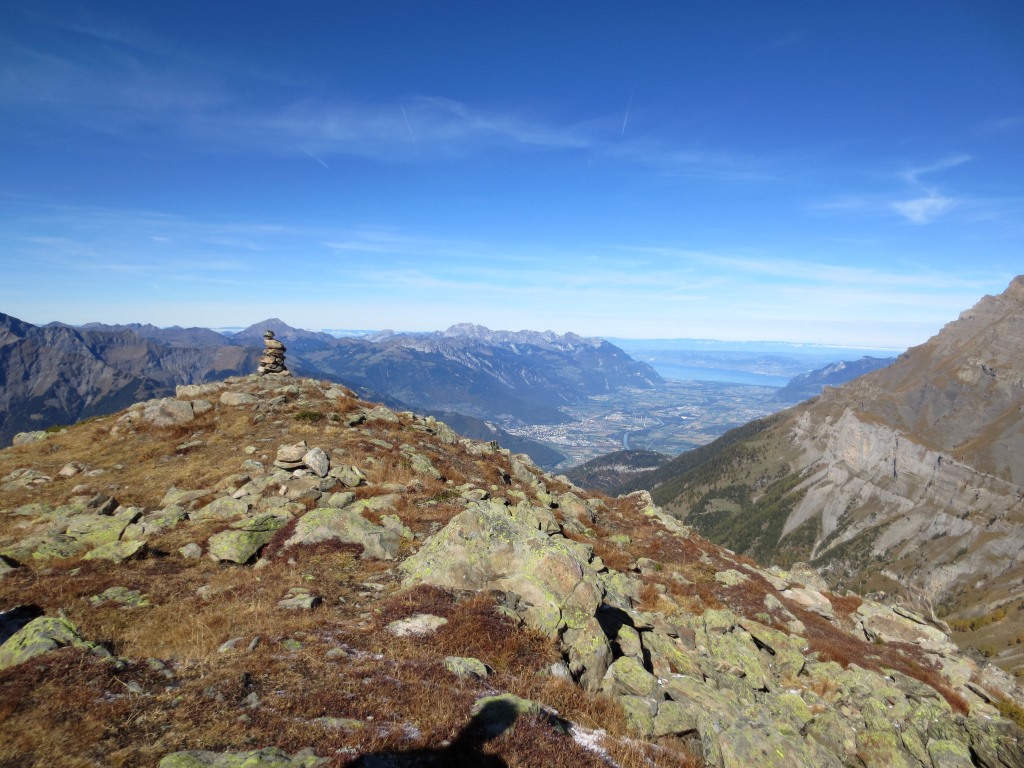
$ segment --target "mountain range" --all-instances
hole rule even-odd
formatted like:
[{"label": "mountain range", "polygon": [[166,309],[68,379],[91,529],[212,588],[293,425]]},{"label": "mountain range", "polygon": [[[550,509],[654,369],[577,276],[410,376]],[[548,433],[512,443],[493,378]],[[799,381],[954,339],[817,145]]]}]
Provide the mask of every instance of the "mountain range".
[{"label": "mountain range", "polygon": [[36,431],[110,412],[139,400],[173,393],[175,385],[216,380],[253,370],[267,329],[287,344],[287,364],[295,373],[343,382],[363,394],[401,410],[414,408],[457,423],[464,433],[480,439],[495,439],[517,451],[526,451],[545,466],[557,465],[565,456],[549,446],[505,432],[496,422],[515,424],[560,423],[570,420],[558,407],[625,387],[652,388],[662,381],[649,366],[637,362],[609,343],[572,334],[494,331],[467,324],[428,334],[379,333],[368,339],[336,338],[329,334],[293,328],[274,317],[227,337],[206,328],[158,328],[149,324],[109,325],[93,323],[77,328],[55,323],[40,328],[0,314],[0,444],[8,444],[18,432]]},{"label": "mountain range", "polygon": [[818,398],[764,420],[748,424],[633,479],[617,490],[648,488],[657,502],[715,541],[764,561],[783,565],[804,559],[822,571],[833,588],[896,594],[923,613],[947,620],[958,641],[998,660],[1004,668],[1024,671],[1024,408],[1024,281],[1021,275],[1001,295],[985,297],[925,343],[902,354],[892,364],[837,387],[826,387]]}]

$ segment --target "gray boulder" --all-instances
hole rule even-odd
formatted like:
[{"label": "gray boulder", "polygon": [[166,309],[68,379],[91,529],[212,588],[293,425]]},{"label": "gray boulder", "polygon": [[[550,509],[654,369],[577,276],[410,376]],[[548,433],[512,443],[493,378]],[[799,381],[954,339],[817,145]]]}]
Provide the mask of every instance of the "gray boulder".
[{"label": "gray boulder", "polygon": [[189,423],[196,418],[191,401],[184,401],[171,398],[163,398],[146,404],[142,410],[142,419],[156,427],[166,427],[177,426]]},{"label": "gray boulder", "polygon": [[290,547],[299,544],[309,544],[331,540],[339,540],[346,543],[361,544],[364,549],[362,557],[389,560],[396,559],[400,545],[400,536],[395,532],[385,527],[376,525],[366,519],[353,507],[342,509],[327,507],[311,510],[301,517],[296,525],[295,531],[285,544]]}]

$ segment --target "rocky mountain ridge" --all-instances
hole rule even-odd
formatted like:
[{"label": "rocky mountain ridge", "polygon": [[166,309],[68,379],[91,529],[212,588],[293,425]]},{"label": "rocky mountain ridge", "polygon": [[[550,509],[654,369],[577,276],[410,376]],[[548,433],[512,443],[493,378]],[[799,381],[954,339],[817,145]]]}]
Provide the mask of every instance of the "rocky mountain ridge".
[{"label": "rocky mountain ridge", "polygon": [[810,372],[796,376],[784,387],[780,389],[773,399],[782,403],[796,403],[819,395],[825,386],[838,386],[871,372],[892,364],[896,358],[883,358],[864,356],[858,360],[840,361]]},{"label": "rocky mountain ridge", "polygon": [[161,345],[130,330],[79,329],[59,324],[37,327],[0,313],[0,445],[8,444],[16,433],[69,423],[122,408],[138,400],[173,393],[176,384],[200,382],[252,370],[257,354],[253,351],[229,345],[189,347]]},{"label": "rocky mountain ridge", "polygon": [[808,568],[764,569],[705,540],[664,512],[643,492],[615,499],[588,493],[495,445],[462,439],[443,422],[366,403],[332,382],[280,376],[248,377],[178,388],[176,397],[157,399],[0,452],[0,602],[7,636],[0,648],[0,761],[13,765],[81,765],[99,757],[119,765],[204,766],[422,765],[699,766],[904,766],[1009,768],[1024,765],[1024,735],[1011,719],[1022,714],[1022,691],[999,669],[969,661],[928,619],[900,606],[834,593]]},{"label": "rocky mountain ridge", "polygon": [[985,297],[925,344],[911,349],[891,365],[838,388],[826,388],[821,398],[723,438],[692,456],[683,455],[643,481],[658,501],[717,541],[772,563],[804,557],[821,568],[834,586],[901,594],[925,612],[935,611],[952,623],[958,641],[993,656],[1007,669],[1023,670],[1024,654],[1017,640],[1024,631],[1024,493],[1021,489],[1024,430],[1024,357],[1024,277],[1018,277],[1002,295]]}]

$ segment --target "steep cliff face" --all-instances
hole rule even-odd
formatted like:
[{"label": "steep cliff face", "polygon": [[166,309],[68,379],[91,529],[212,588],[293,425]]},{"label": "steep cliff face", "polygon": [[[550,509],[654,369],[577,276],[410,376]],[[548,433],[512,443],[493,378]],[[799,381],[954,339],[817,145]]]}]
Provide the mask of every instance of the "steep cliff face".
[{"label": "steep cliff face", "polygon": [[983,637],[964,631],[957,639],[998,655],[1006,667],[1020,667],[1023,658],[1018,641],[1024,622],[1024,530],[1024,277],[1017,277],[1002,295],[985,297],[926,343],[907,352],[891,365],[839,387],[736,440],[723,439],[721,449],[713,449],[668,480],[662,467],[652,491],[656,500],[717,541],[770,561],[810,560],[827,574],[834,586],[899,593],[926,612],[938,611],[959,626],[1000,613],[999,627],[988,627]]},{"label": "steep cliff face", "polygon": [[850,407],[867,419],[880,421],[920,442],[984,472],[1018,484],[1024,483],[1024,338],[1024,276],[1017,277],[1002,295],[985,297],[923,345],[910,350],[889,367],[858,379],[825,399]]},{"label": "steep cliff face", "polygon": [[[847,407],[837,419],[810,412],[801,413],[791,428],[792,440],[802,448],[795,467],[804,478],[799,488],[806,492],[788,517],[783,529],[783,538],[811,521],[819,528],[810,557],[829,566],[835,577],[865,576],[862,571],[875,571],[889,580],[888,588],[910,590],[916,597],[938,602],[981,581],[988,585],[988,592],[1009,593],[1020,581],[1024,550],[1024,503],[1019,486],[979,470],[924,445],[891,426],[863,420]],[[858,567],[866,555],[871,565]],[[852,549],[858,558],[845,553]]]}]

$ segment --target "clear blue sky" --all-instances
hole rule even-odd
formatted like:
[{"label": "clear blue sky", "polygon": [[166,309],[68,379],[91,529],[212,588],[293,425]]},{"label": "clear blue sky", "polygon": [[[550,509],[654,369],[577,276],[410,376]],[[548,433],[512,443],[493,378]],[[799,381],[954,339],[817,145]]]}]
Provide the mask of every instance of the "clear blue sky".
[{"label": "clear blue sky", "polygon": [[1016,0],[855,2],[311,2],[62,2],[6,0],[0,17],[0,310],[31,322],[146,321],[161,325],[246,325],[274,315],[302,327],[436,329],[464,320],[502,329],[570,330],[587,335],[764,339],[900,347],[923,341],[986,293],[1000,292],[1024,267],[1024,4]]}]

